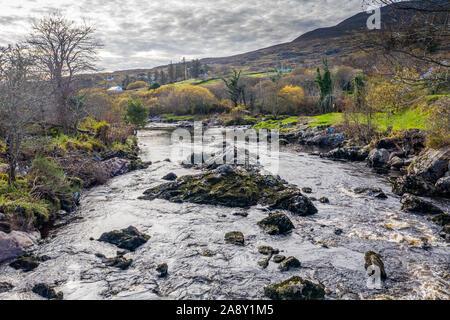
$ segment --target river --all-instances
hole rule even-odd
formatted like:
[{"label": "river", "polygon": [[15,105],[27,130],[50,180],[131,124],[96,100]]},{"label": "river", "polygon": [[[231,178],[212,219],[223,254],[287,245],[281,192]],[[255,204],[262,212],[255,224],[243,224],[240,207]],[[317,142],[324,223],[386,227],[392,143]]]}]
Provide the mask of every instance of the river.
[{"label": "river", "polygon": [[[263,232],[256,223],[268,215],[262,206],[247,209],[248,217],[232,215],[241,209],[186,203],[173,203],[163,200],[137,200],[145,190],[164,182],[161,178],[170,171],[178,175],[195,174],[198,170],[182,168],[179,163],[163,161],[171,155],[169,129],[141,130],[138,134],[142,160],[154,162],[148,169],[133,172],[111,179],[107,184],[93,188],[83,194],[80,207],[75,214],[79,220],[51,232],[49,237],[43,239],[35,254],[51,257],[32,272],[15,271],[6,264],[0,265],[0,282],[8,282],[15,286],[11,291],[0,294],[0,299],[39,299],[30,289],[37,283],[45,283],[55,286],[57,291],[63,291],[65,299],[264,299],[263,287],[297,275],[323,283],[327,289],[328,299],[356,299],[379,298],[410,299],[449,299],[449,247],[438,235],[439,228],[425,216],[402,212],[399,197],[393,194],[385,176],[374,174],[362,163],[336,162],[283,148],[280,153],[280,177],[299,187],[311,187],[315,198],[327,196],[330,204],[315,203],[319,213],[308,217],[299,217],[288,214],[296,228],[286,236],[272,236]],[[95,254],[100,252],[108,257],[116,256],[117,247],[97,240],[103,232],[124,228],[131,225],[152,237],[148,242],[125,256],[134,260],[131,267],[125,271],[105,266]],[[369,250],[381,253],[388,277],[382,290],[373,290],[366,287],[367,276],[364,267],[364,253]],[[302,267],[282,273],[272,261],[265,270],[257,262],[265,258],[257,249],[261,244],[280,249],[282,254],[299,258]],[[362,196],[351,192],[356,186],[380,186],[389,198],[384,200]],[[224,234],[230,231],[242,231],[245,237],[245,246],[237,246],[224,243]],[[159,278],[155,269],[160,263],[168,263],[168,278]],[[450,208],[449,202],[441,202],[439,207],[448,212]]]}]

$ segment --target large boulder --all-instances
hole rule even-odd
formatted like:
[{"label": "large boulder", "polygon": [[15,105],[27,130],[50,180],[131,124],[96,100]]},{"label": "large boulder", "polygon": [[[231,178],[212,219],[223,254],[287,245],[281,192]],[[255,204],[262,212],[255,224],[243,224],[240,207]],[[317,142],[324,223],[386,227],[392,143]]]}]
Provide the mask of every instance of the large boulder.
[{"label": "large boulder", "polygon": [[325,291],[323,285],[304,279],[298,276],[294,276],[280,283],[267,286],[264,289],[264,295],[273,300],[320,300],[324,299]]},{"label": "large boulder", "polygon": [[289,218],[284,214],[279,212],[275,212],[270,214],[269,216],[258,222],[258,225],[268,233],[274,235],[284,234],[288,232],[294,228],[294,226]]},{"label": "large boulder", "polygon": [[135,227],[131,226],[121,230],[116,230],[109,232],[103,233],[99,239],[99,241],[103,242],[107,242],[115,245],[120,248],[128,250],[133,251],[140,246],[147,242],[150,236],[140,232],[139,232]]},{"label": "large boulder", "polygon": [[43,283],[40,283],[35,285],[32,289],[33,293],[34,293],[44,298],[51,300],[62,300],[63,298],[63,293],[61,292],[56,292],[53,288],[48,285]]},{"label": "large boulder", "polygon": [[375,168],[380,167],[384,167],[388,163],[390,154],[386,149],[375,149],[371,150],[367,158],[368,165]]},{"label": "large boulder", "polygon": [[202,204],[221,205],[231,207],[240,207],[245,208],[259,204],[267,205],[272,209],[279,209],[288,210],[295,214],[302,215],[310,215],[316,213],[317,210],[309,199],[305,196],[296,188],[284,184],[281,178],[270,175],[263,174],[256,169],[248,169],[227,165],[223,165],[213,170],[209,170],[197,175],[186,176],[178,178],[176,181],[168,183],[146,190],[140,199],[151,200],[158,198],[165,199],[174,202],[188,202]]},{"label": "large boulder", "polygon": [[299,141],[300,144],[312,145],[333,148],[335,148],[339,146],[343,143],[345,139],[345,135],[341,133],[333,133],[331,134],[327,132],[329,131],[323,131],[321,132],[316,134],[304,135]]},{"label": "large boulder", "polygon": [[130,171],[129,166],[131,165],[131,161],[130,160],[116,157],[108,159],[102,162],[102,165],[105,171],[112,177],[119,175],[124,174]]},{"label": "large boulder", "polygon": [[448,190],[449,186],[449,180],[447,179],[449,170],[450,151],[446,149],[440,150],[434,150],[430,149],[421,154],[416,159],[408,168],[406,176],[392,179],[393,187],[393,192],[400,195],[407,193],[415,194],[416,195],[439,196],[450,197]]},{"label": "large boulder", "polygon": [[25,253],[29,250],[36,244],[39,237],[38,233],[28,233],[15,230],[7,233],[0,231],[0,262],[10,259],[15,258]]},{"label": "large boulder", "polygon": [[404,194],[401,199],[402,206],[402,210],[405,211],[420,213],[427,214],[442,214],[443,212],[442,210],[430,202],[420,199],[420,198],[410,194]]}]

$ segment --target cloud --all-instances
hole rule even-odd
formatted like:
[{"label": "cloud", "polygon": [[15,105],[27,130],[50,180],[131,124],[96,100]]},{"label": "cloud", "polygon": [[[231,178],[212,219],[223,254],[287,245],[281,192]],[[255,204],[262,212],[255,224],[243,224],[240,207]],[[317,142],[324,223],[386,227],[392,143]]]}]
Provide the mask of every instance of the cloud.
[{"label": "cloud", "polygon": [[108,70],[112,70],[153,67],[183,58],[187,59],[233,55],[293,40],[305,32],[321,27],[334,25],[346,18],[361,11],[361,0],[259,0],[197,0],[193,1],[171,0],[130,0],[126,2],[115,0],[82,0],[77,2],[66,0],[22,0],[19,6],[10,1],[0,0],[2,9],[0,16],[0,45],[22,40],[30,30],[30,21],[43,16],[55,10],[59,10],[69,18],[78,21],[85,19],[96,26],[98,37],[105,45],[100,54],[100,66]]}]

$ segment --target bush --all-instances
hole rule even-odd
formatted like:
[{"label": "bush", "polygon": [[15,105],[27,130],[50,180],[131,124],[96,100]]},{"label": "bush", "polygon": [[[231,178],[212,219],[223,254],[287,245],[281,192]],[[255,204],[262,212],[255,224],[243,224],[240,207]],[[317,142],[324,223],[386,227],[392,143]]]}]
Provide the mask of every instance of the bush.
[{"label": "bush", "polygon": [[33,182],[32,194],[36,196],[39,199],[44,199],[56,204],[59,207],[67,211],[71,211],[74,207],[76,203],[76,199],[74,197],[75,193],[80,192],[80,187],[81,181],[78,179],[69,179],[61,168],[54,162],[43,157],[38,157],[33,161],[30,173],[30,177]]},{"label": "bush", "polygon": [[155,90],[159,88],[160,87],[162,86],[158,83],[157,82],[153,82],[148,88],[148,90]]},{"label": "bush", "polygon": [[427,145],[434,148],[440,148],[450,146],[450,107],[449,109],[450,102],[450,98],[446,97],[437,100],[428,107],[430,114],[431,121],[428,122],[429,131],[429,135],[427,137]]},{"label": "bush", "polygon": [[128,85],[126,89],[128,90],[132,90],[136,89],[143,88],[147,87],[148,84],[144,81],[136,81]]}]

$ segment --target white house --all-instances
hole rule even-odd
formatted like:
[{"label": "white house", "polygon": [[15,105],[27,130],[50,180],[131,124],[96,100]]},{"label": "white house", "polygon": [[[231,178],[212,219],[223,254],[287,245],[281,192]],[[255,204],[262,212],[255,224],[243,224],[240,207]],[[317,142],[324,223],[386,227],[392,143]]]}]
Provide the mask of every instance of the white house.
[{"label": "white house", "polygon": [[109,92],[121,92],[124,90],[119,86],[115,86],[117,87],[112,87],[107,90]]}]

